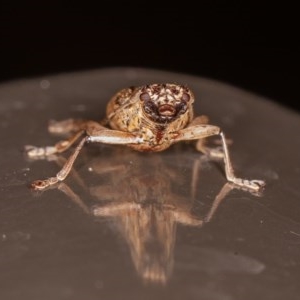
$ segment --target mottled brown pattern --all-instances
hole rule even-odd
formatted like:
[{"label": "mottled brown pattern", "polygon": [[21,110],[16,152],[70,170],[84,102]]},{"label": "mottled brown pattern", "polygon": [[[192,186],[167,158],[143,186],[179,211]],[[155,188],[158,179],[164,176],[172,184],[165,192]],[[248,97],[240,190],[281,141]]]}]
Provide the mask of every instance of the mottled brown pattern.
[{"label": "mottled brown pattern", "polygon": [[[187,87],[174,84],[154,84],[140,87],[122,90],[115,95],[107,105],[107,109],[108,123],[111,128],[117,130],[125,131],[137,134],[143,139],[143,144],[134,144],[128,145],[136,150],[145,151],[161,151],[167,148],[174,142],[173,138],[173,133],[183,128],[192,120],[193,114],[193,107],[194,97],[192,93]],[[164,107],[160,113],[159,108]],[[122,105],[117,105],[122,101]]]}]

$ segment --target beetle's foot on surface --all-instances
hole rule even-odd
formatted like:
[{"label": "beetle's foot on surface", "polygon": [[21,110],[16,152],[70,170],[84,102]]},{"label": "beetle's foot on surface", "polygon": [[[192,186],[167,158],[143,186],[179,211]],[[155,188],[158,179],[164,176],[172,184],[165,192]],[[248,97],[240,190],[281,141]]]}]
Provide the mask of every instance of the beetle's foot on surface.
[{"label": "beetle's foot on surface", "polygon": [[25,148],[25,152],[28,157],[32,158],[41,157],[45,157],[53,154],[56,153],[56,147],[51,146],[43,147],[38,147],[30,145],[26,145]]},{"label": "beetle's foot on surface", "polygon": [[58,179],[56,177],[52,177],[44,180],[39,180],[33,181],[30,185],[30,187],[34,190],[43,190],[57,183],[58,183]]},{"label": "beetle's foot on surface", "polygon": [[242,188],[243,188],[247,189],[251,191],[258,192],[262,191],[262,190],[265,186],[266,185],[265,181],[261,180],[250,180],[237,178],[233,178],[235,179],[229,181],[233,182],[236,185]]}]

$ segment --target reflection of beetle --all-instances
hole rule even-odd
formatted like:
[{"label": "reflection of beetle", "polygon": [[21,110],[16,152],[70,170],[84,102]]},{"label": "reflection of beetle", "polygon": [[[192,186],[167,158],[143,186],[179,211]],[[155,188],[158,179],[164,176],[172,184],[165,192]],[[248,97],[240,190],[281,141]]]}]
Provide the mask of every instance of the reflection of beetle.
[{"label": "reflection of beetle", "polygon": [[[84,187],[84,191],[88,191],[88,196],[84,193],[80,196],[74,192],[72,188],[63,182],[58,183],[57,188],[65,194],[87,213],[101,220],[101,226],[105,217],[118,237],[121,235],[129,248],[131,257],[138,275],[146,283],[166,284],[172,275],[174,266],[174,250],[178,225],[190,226],[199,228],[211,220],[220,205],[230,191],[237,186],[230,183],[225,183],[216,196],[210,196],[201,200],[201,206],[195,203],[196,197],[201,196],[201,188],[196,187],[199,176],[207,164],[205,157],[196,157],[196,161],[188,158],[184,162],[179,151],[170,152],[163,155],[138,155],[138,153],[126,148],[110,147],[102,147],[103,156],[93,156],[89,162],[89,170],[98,175],[95,181],[88,180],[87,175],[83,178],[78,174],[74,174],[74,181]],[[187,172],[182,172],[182,165],[177,163],[179,159],[186,167]]]},{"label": "reflection of beetle", "polygon": [[[63,133],[76,132],[70,139],[61,141],[54,146],[40,148],[32,146],[26,146],[26,150],[29,157],[45,156],[65,151],[84,134],[84,136],[66,163],[56,176],[43,180],[37,180],[32,183],[32,189],[43,189],[65,179],[69,173],[75,160],[84,144],[88,142],[99,142],[109,144],[124,144],[138,151],[163,151],[173,144],[180,141],[199,140],[196,149],[212,156],[218,155],[223,157],[225,165],[225,171],[227,180],[239,186],[253,190],[258,191],[266,184],[262,180],[248,180],[235,177],[231,163],[224,134],[219,127],[207,124],[207,118],[202,116],[193,118],[193,109],[194,95],[187,87],[175,84],[152,84],[146,86],[123,89],[114,96],[108,104],[106,119],[100,124],[94,121],[76,120],[70,119],[50,124],[49,131]],[[219,135],[222,141],[223,153],[203,146],[203,138]]]}]

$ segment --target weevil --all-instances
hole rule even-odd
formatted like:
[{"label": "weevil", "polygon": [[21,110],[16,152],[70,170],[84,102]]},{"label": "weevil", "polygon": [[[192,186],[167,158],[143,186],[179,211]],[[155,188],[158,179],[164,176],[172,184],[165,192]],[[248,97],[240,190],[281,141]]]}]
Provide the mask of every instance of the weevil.
[{"label": "weevil", "polygon": [[[126,145],[137,151],[148,152],[157,152],[165,150],[175,143],[183,141],[197,140],[196,149],[212,157],[217,156],[223,159],[225,167],[225,173],[227,180],[242,188],[249,189],[253,191],[260,191],[265,185],[264,180],[249,180],[236,177],[234,173],[224,132],[217,126],[208,124],[206,116],[194,117],[194,105],[195,97],[191,89],[184,85],[169,83],[156,83],[143,86],[125,88],[115,94],[107,104],[105,119],[101,122],[87,120],[71,119],[50,122],[49,131],[53,133],[72,134],[70,138],[60,141],[53,146],[39,147],[25,145],[26,154],[30,157],[42,157],[64,152],[77,142],[75,149],[62,168],[55,176],[32,182],[31,187],[36,190],[42,190],[63,180],[68,176],[77,157],[83,147],[87,143],[98,143]],[[214,148],[207,148],[203,143],[206,137],[219,136],[221,140],[222,150],[217,152]]]}]

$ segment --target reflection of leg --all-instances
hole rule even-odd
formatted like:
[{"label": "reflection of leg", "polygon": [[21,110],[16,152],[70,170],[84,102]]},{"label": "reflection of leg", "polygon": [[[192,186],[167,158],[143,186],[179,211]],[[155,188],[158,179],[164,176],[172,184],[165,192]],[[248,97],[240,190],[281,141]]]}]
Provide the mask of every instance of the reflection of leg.
[{"label": "reflection of leg", "polygon": [[205,222],[209,222],[219,206],[222,201],[234,187],[234,185],[230,183],[225,183],[222,188],[218,194],[215,198],[209,211],[205,218]]},{"label": "reflection of leg", "polygon": [[196,196],[196,192],[198,181],[199,175],[199,171],[201,166],[201,162],[200,158],[194,162],[192,172],[191,189],[191,193],[192,201],[194,201]]},{"label": "reflection of leg", "polygon": [[[196,225],[198,221],[198,225],[202,225],[203,222],[209,222],[220,204],[222,201],[227,195],[234,187],[235,186],[231,183],[225,183],[222,188],[218,194],[215,198],[211,207],[208,213],[204,219],[204,221],[200,220],[196,220],[192,222],[188,221],[192,223],[195,222],[195,226]],[[194,200],[196,196],[196,190],[198,179],[199,174],[199,170],[201,166],[201,159],[199,159],[194,163],[193,167],[192,184],[192,199]]]},{"label": "reflection of leg", "polygon": [[58,185],[58,189],[68,196],[68,197],[80,207],[82,208],[85,213],[90,214],[90,212],[89,208],[85,205],[78,195],[74,193],[74,191],[66,184],[62,182]]},{"label": "reflection of leg", "polygon": [[126,215],[132,211],[141,209],[141,205],[137,203],[133,202],[123,202],[125,203],[110,204],[103,206],[96,206],[98,207],[94,208],[93,213],[95,216],[115,216],[122,215],[120,216]]},{"label": "reflection of leg", "polygon": [[174,210],[172,213],[176,222],[180,223],[184,225],[193,226],[200,226],[203,224],[203,220],[201,220],[193,216],[188,212]]}]

